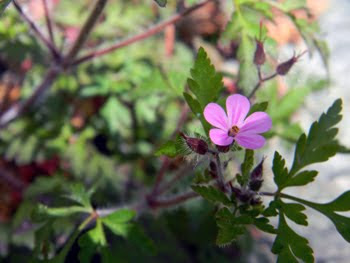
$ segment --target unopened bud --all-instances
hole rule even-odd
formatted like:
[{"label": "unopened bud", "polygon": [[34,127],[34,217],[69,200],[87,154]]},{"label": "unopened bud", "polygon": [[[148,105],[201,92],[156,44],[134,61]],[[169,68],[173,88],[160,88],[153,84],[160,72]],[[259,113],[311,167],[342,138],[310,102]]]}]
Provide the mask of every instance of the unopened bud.
[{"label": "unopened bud", "polygon": [[262,178],[263,174],[263,165],[264,159],[262,159],[262,160],[254,169],[251,173],[250,177],[249,188],[253,191],[257,191],[261,188],[263,180]]},{"label": "unopened bud", "polygon": [[210,170],[209,171],[210,175],[214,178],[218,177],[217,176],[217,167],[215,162],[211,161],[209,165]]},{"label": "unopened bud", "polygon": [[188,146],[192,151],[201,155],[205,155],[208,151],[208,145],[204,140],[196,138],[190,137],[189,137],[183,133],[180,133],[180,134],[184,139],[186,142],[186,143]]},{"label": "unopened bud", "polygon": [[249,202],[252,198],[254,194],[252,191],[246,190],[245,191],[236,187],[231,186],[232,191],[237,199],[244,203],[245,203]]},{"label": "unopened bud", "polygon": [[231,145],[224,146],[216,145],[216,147],[219,152],[226,153],[230,150],[230,147]]},{"label": "unopened bud", "polygon": [[254,56],[254,64],[260,66],[264,64],[266,60],[266,57],[264,49],[264,45],[262,41],[258,40],[256,40],[256,48]]},{"label": "unopened bud", "polygon": [[292,67],[298,60],[306,51],[304,51],[304,52],[297,56],[293,55],[293,57],[286,61],[278,65],[276,71],[278,75],[285,75],[289,72]]},{"label": "unopened bud", "polygon": [[250,200],[250,204],[253,205],[253,206],[262,204],[262,200],[258,197],[254,197]]}]

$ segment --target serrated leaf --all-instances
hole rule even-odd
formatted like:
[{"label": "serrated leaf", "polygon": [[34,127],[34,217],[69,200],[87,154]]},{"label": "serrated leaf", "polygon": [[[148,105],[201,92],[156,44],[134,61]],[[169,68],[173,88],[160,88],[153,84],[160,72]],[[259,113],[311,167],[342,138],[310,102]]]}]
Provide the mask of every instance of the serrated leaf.
[{"label": "serrated leaf", "polygon": [[167,3],[167,0],[153,0],[161,7],[165,7]]},{"label": "serrated leaf", "polygon": [[288,180],[285,184],[281,186],[281,189],[287,187],[298,186],[302,186],[307,184],[313,182],[318,173],[317,171],[313,170],[311,171],[303,171],[294,176],[289,179]]},{"label": "serrated leaf", "polygon": [[196,97],[202,108],[203,109],[208,103],[217,101],[218,95],[223,86],[222,79],[222,75],[216,72],[214,67],[211,63],[209,59],[205,50],[201,47],[198,52],[194,67],[191,70],[191,77],[193,78],[188,80],[188,84],[190,89]]},{"label": "serrated leaf", "polygon": [[288,12],[297,9],[305,8],[307,7],[306,2],[306,0],[285,0],[279,3],[279,8],[283,10],[284,12]]},{"label": "serrated leaf", "polygon": [[334,212],[339,212],[350,211],[350,207],[349,203],[350,199],[350,191],[343,194],[331,202],[323,204],[316,203],[304,200],[296,197],[283,194],[282,197],[287,198],[293,200],[310,207],[325,215],[327,217],[332,221],[340,235],[348,242],[350,243],[350,218],[340,215]]},{"label": "serrated leaf", "polygon": [[[238,238],[237,237],[243,234],[244,234],[245,230],[244,223],[251,223],[248,218],[249,217],[244,217],[243,224],[242,222],[241,224],[242,220],[236,219],[232,214],[227,208],[222,208],[217,212],[216,217],[216,222],[219,229],[216,241],[216,244],[221,246],[228,245]],[[238,222],[241,221],[240,223]]]},{"label": "serrated leaf", "polygon": [[281,209],[286,216],[291,220],[298,224],[306,226],[308,225],[306,215],[301,212],[305,210],[305,208],[303,205],[295,203],[285,203],[281,201],[280,200]]},{"label": "serrated leaf", "polygon": [[255,218],[254,221],[254,225],[259,229],[262,231],[272,234],[276,234],[277,232],[277,231],[273,226],[269,224],[269,220],[267,218],[263,217],[259,218]]},{"label": "serrated leaf", "polygon": [[254,151],[249,149],[246,149],[245,151],[245,155],[243,163],[241,165],[242,178],[241,180],[244,186],[245,185],[247,184],[249,180],[250,172],[254,164]]},{"label": "serrated leaf", "polygon": [[224,193],[218,189],[213,187],[214,186],[207,186],[191,185],[192,189],[199,194],[205,199],[211,202],[215,203],[219,203],[230,206],[232,203]]},{"label": "serrated leaf", "polygon": [[314,262],[313,252],[311,248],[308,243],[308,240],[294,232],[287,224],[283,213],[280,212],[278,229],[276,238],[274,242],[271,250],[273,253],[278,255],[278,260],[276,261],[282,263],[287,262],[298,262],[297,258],[303,261],[303,262],[310,263]]},{"label": "serrated leaf", "polygon": [[85,189],[84,185],[83,185],[79,183],[74,183],[69,186],[69,191],[71,192],[67,195],[65,195],[65,197],[78,203],[84,206],[85,207],[91,208],[90,198],[94,191],[93,187],[90,191],[88,191]]},{"label": "serrated leaf", "polygon": [[337,99],[333,104],[328,110],[327,113],[322,114],[318,121],[314,122],[310,128],[308,136],[304,135],[301,135],[298,141],[296,146],[293,164],[290,173],[291,176],[304,167],[310,164],[327,161],[328,159],[336,154],[339,148],[339,143],[334,139],[338,131],[339,130],[333,127],[340,121],[342,117],[340,114],[342,107],[342,103],[341,99]]},{"label": "serrated leaf", "polygon": [[279,188],[283,186],[288,180],[289,179],[288,170],[285,166],[285,161],[280,154],[276,151],[274,155],[273,164],[272,170],[273,170],[274,177],[274,181]]}]

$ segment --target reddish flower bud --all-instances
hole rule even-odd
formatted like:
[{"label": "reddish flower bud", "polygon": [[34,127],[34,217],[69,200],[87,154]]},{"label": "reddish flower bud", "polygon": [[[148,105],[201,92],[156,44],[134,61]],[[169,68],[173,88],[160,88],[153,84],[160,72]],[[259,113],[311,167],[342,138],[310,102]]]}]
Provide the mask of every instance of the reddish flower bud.
[{"label": "reddish flower bud", "polygon": [[232,145],[222,146],[216,145],[216,147],[219,152],[226,153],[230,150],[230,146]]},{"label": "reddish flower bud", "polygon": [[263,174],[263,165],[264,159],[262,159],[262,160],[254,169],[251,173],[250,177],[249,188],[254,191],[258,191],[261,188],[263,180],[262,178]]},{"label": "reddish flower bud", "polygon": [[250,200],[250,204],[253,206],[262,204],[262,200],[258,197],[255,197]]},{"label": "reddish flower bud", "polygon": [[256,48],[254,56],[254,64],[260,66],[264,64],[266,60],[266,56],[265,54],[263,42],[259,40],[256,40]]},{"label": "reddish flower bud", "polygon": [[282,63],[277,66],[276,73],[279,75],[285,75],[289,72],[292,67],[298,60],[306,51],[304,51],[304,52],[297,56],[293,55],[293,57],[286,61]]},{"label": "reddish flower bud", "polygon": [[208,151],[208,145],[204,140],[196,138],[190,137],[181,132],[180,135],[183,137],[186,142],[186,143],[188,146],[192,151],[201,155],[205,155]]},{"label": "reddish flower bud", "polygon": [[217,176],[217,167],[215,162],[211,161],[209,165],[210,170],[209,171],[210,175],[214,178],[218,177]]}]

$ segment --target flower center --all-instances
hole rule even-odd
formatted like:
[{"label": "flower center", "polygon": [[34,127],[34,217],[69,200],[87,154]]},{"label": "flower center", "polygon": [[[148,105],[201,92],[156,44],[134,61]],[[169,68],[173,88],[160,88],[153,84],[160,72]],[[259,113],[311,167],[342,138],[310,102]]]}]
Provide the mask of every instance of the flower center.
[{"label": "flower center", "polygon": [[237,135],[240,129],[236,126],[232,126],[232,127],[228,132],[228,136],[233,137]]}]

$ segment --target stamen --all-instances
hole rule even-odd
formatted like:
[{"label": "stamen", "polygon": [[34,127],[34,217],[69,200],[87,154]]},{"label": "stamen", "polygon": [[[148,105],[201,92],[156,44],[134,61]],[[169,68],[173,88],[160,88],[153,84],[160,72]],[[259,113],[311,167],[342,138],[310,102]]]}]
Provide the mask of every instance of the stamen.
[{"label": "stamen", "polygon": [[228,132],[228,136],[233,137],[237,135],[240,129],[236,126],[232,126],[232,127]]}]

